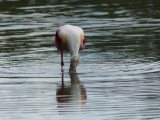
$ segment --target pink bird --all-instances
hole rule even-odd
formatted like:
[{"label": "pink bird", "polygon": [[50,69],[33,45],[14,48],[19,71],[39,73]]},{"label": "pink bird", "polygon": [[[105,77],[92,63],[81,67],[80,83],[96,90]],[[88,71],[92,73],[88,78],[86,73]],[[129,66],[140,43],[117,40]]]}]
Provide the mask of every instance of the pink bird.
[{"label": "pink bird", "polygon": [[55,43],[57,48],[61,53],[61,62],[62,72],[63,70],[64,63],[63,60],[63,55],[64,51],[65,51],[69,52],[71,56],[70,61],[70,65],[69,72],[72,73],[76,73],[76,68],[79,62],[79,51],[82,51],[83,50],[85,46],[86,40],[83,30],[83,29],[77,26],[69,25],[62,25],[64,26],[60,26],[58,30],[56,32],[55,39]]}]

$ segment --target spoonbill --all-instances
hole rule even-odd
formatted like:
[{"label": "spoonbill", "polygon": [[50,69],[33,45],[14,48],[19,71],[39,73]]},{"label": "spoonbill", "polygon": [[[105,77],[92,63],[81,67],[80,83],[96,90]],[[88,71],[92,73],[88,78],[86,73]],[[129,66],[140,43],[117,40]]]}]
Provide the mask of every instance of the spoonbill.
[{"label": "spoonbill", "polygon": [[70,65],[69,72],[72,73],[76,73],[76,68],[79,62],[79,52],[83,50],[85,46],[86,40],[83,29],[77,26],[67,24],[67,25],[60,26],[56,32],[55,37],[55,44],[58,50],[60,51],[61,55],[61,68],[63,73],[63,68],[64,64],[63,57],[64,51],[65,51],[69,52],[71,56],[70,61]]}]

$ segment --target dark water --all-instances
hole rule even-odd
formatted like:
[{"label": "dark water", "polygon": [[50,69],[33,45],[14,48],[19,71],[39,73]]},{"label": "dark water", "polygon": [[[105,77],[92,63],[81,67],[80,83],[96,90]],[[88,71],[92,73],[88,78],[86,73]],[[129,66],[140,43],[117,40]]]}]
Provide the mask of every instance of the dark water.
[{"label": "dark water", "polygon": [[[64,1],[52,0],[0,0],[0,120],[54,120],[83,120],[81,119],[93,120],[160,120],[160,6],[160,0],[97,0],[78,0]],[[83,28],[85,32],[87,40],[87,44],[85,50],[80,54],[81,58],[76,74],[68,74],[69,62],[70,57],[68,53],[65,56],[65,72],[61,75],[60,56],[54,45],[54,35],[57,28],[64,24],[71,24],[79,26]]]}]

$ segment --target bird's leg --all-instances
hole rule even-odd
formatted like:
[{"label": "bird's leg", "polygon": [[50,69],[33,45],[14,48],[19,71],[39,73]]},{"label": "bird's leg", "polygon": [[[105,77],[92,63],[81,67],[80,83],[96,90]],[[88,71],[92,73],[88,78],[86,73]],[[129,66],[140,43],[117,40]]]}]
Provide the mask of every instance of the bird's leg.
[{"label": "bird's leg", "polygon": [[61,51],[61,72],[65,71],[63,69],[64,64],[63,57],[63,51]]},{"label": "bird's leg", "polygon": [[63,57],[63,50],[61,53],[61,66],[64,66]]}]

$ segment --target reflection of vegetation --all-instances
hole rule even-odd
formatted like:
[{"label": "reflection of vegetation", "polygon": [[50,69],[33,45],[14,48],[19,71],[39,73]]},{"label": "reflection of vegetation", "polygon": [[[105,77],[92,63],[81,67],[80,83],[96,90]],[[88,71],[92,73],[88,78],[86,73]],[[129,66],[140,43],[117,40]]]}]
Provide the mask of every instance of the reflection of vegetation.
[{"label": "reflection of vegetation", "polygon": [[86,89],[81,85],[79,79],[77,75],[77,73],[73,73],[75,74],[70,74],[71,83],[70,86],[65,86],[64,80],[64,76],[62,73],[62,78],[61,85],[57,90],[57,94],[56,92],[57,97],[57,101],[61,103],[62,102],[67,102],[76,100],[80,101],[79,100],[81,101],[82,99],[82,103],[84,102],[83,99],[84,101],[87,97],[86,93]]}]

